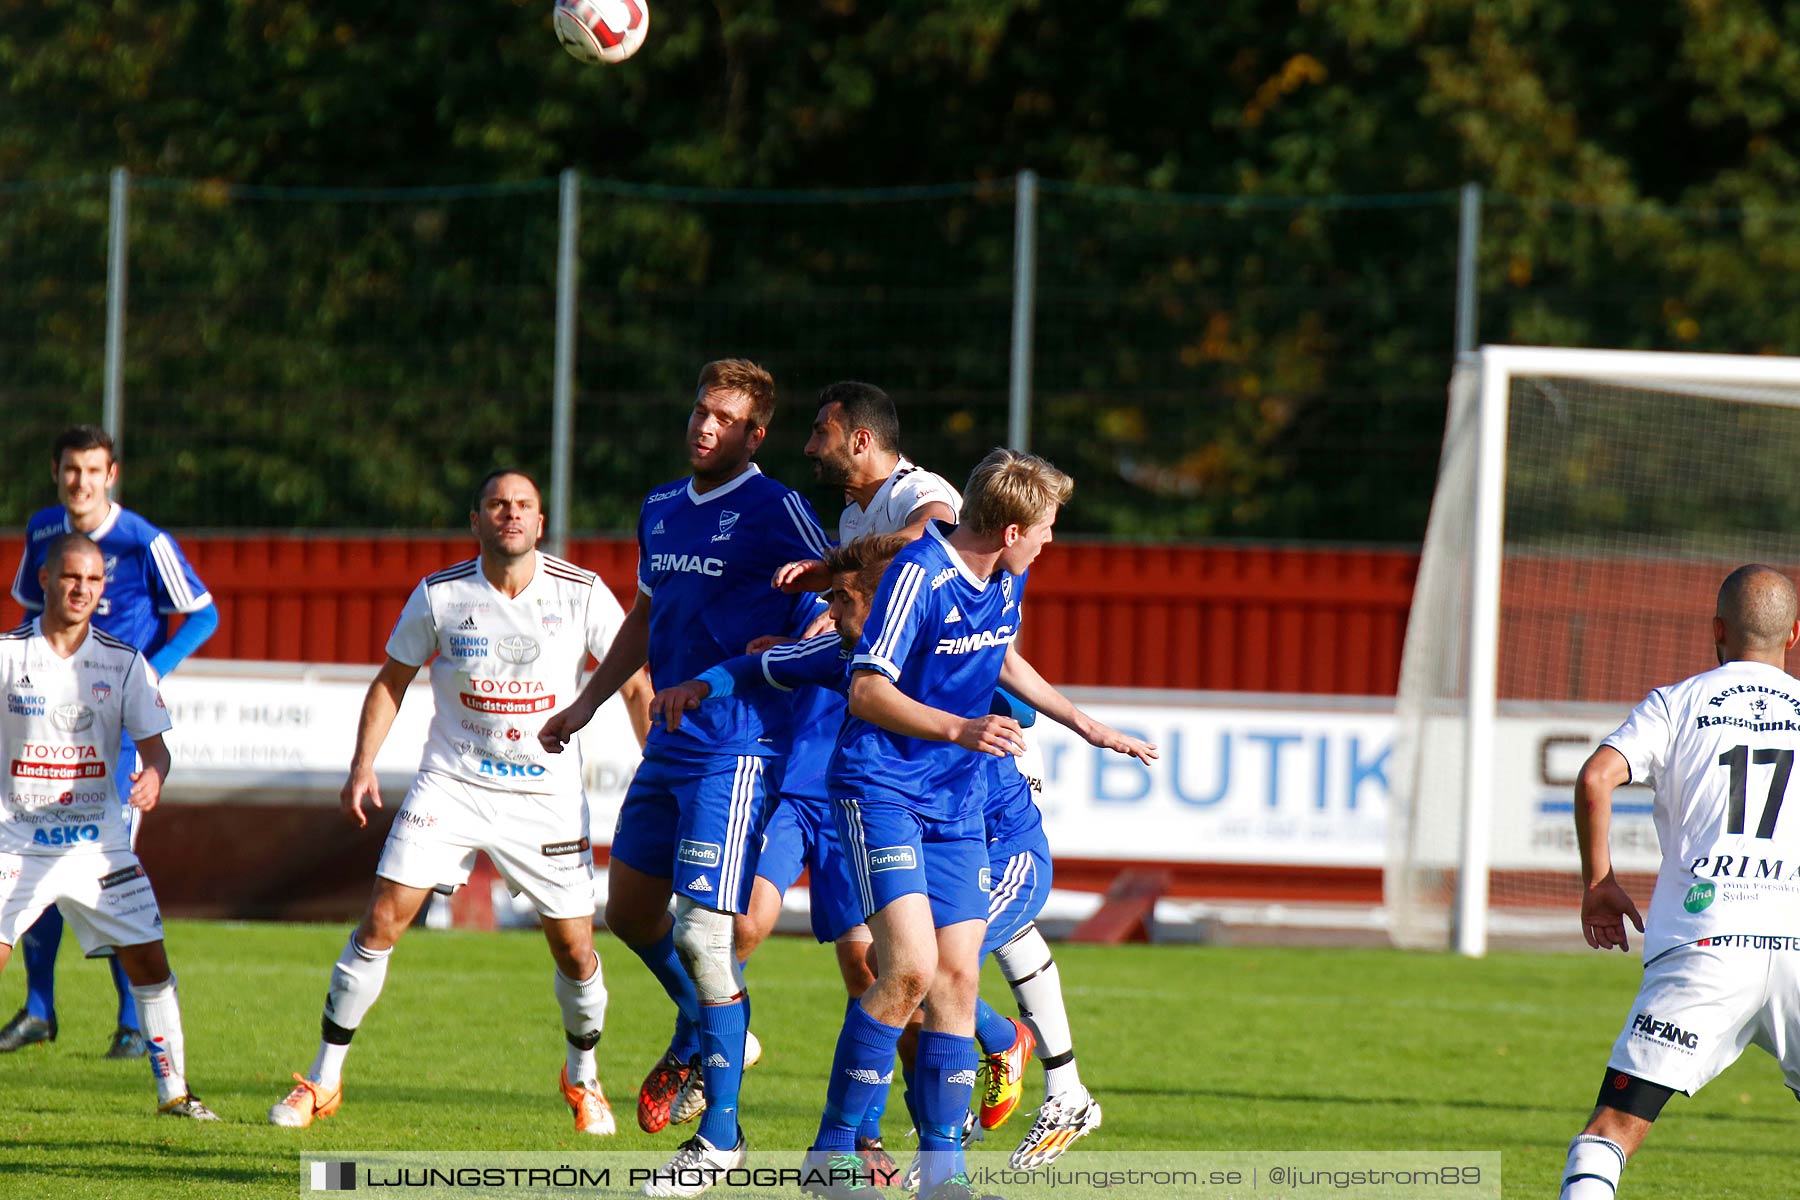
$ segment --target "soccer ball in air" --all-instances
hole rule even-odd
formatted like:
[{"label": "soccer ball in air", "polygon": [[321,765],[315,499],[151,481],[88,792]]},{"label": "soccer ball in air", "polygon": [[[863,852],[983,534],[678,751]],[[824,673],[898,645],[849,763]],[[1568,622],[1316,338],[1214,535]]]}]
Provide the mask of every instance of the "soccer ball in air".
[{"label": "soccer ball in air", "polygon": [[643,44],[649,24],[648,0],[556,0],[553,18],[555,32],[564,49],[572,56],[585,63],[619,63],[631,57]]}]

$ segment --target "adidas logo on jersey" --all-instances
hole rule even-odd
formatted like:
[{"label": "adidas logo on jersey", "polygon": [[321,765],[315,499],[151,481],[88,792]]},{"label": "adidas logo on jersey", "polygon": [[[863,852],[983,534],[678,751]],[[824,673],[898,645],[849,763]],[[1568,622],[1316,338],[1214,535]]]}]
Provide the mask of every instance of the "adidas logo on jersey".
[{"label": "adidas logo on jersey", "polygon": [[479,628],[472,614],[463,620],[456,628],[460,631],[474,631]]},{"label": "adidas logo on jersey", "polygon": [[18,681],[16,686],[23,688],[30,688],[34,686],[28,674],[21,677]]},{"label": "adidas logo on jersey", "polygon": [[957,607],[953,606],[944,619],[945,624],[958,622],[962,620],[961,615]]},{"label": "adidas logo on jersey", "polygon": [[662,535],[664,532],[664,522],[660,519],[650,532],[652,536]]},{"label": "adidas logo on jersey", "polygon": [[715,1053],[705,1060],[705,1067],[716,1069],[729,1069],[731,1063],[721,1054]]},{"label": "adidas logo on jersey", "polygon": [[892,1077],[892,1071],[885,1074],[870,1069],[858,1068],[846,1068],[845,1074],[853,1080],[860,1083],[871,1085],[885,1086],[891,1083]]},{"label": "adidas logo on jersey", "polygon": [[687,890],[702,893],[711,893],[714,889],[710,884],[706,876],[702,874],[687,885]]}]

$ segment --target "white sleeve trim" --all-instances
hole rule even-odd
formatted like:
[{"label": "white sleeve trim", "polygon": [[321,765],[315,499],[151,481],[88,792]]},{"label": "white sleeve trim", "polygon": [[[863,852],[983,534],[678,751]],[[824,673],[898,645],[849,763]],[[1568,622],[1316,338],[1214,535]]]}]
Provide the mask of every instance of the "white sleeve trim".
[{"label": "white sleeve trim", "polygon": [[794,690],[776,679],[769,669],[769,651],[759,656],[759,666],[766,681],[769,685],[783,692],[790,692]]},{"label": "white sleeve trim", "polygon": [[188,580],[182,559],[168,533],[158,533],[149,545],[151,559],[164,588],[172,603],[169,608],[160,608],[159,611],[186,613],[196,611],[211,603],[210,593],[203,592],[196,596]]},{"label": "white sleeve trim", "polygon": [[899,668],[891,661],[878,655],[872,654],[858,654],[852,661],[851,670],[872,669],[878,671],[897,684],[901,678]]},{"label": "white sleeve trim", "polygon": [[829,553],[829,547],[825,540],[822,529],[808,516],[804,503],[796,493],[790,492],[782,499],[803,541],[813,552],[816,557],[822,559]]}]

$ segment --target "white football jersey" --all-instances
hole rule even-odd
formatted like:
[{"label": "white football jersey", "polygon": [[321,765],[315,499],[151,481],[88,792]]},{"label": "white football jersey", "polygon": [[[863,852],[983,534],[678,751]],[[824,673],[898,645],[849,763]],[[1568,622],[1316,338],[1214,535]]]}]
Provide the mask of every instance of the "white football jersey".
[{"label": "white football jersey", "polygon": [[624,619],[619,603],[598,576],[553,556],[538,553],[532,580],[515,598],[494,589],[481,572],[479,558],[466,561],[424,578],[409,597],[385,649],[390,658],[416,667],[429,661],[435,707],[420,768],[488,787],[528,793],[581,794],[581,756],[573,743],[560,754],[545,754],[536,737],[546,719],[575,699],[589,653],[601,659]]},{"label": "white football jersey", "polygon": [[961,497],[957,490],[940,476],[925,470],[901,456],[894,471],[882,485],[866,508],[853,502],[847,504],[839,522],[839,542],[847,542],[859,536],[895,533],[905,527],[911,514],[923,505],[934,502],[944,503],[955,513],[960,513]]},{"label": "white football jersey", "polygon": [[69,658],[59,657],[42,634],[40,617],[0,636],[0,688],[6,695],[6,711],[0,718],[0,760],[7,764],[6,793],[0,805],[0,853],[25,854],[130,851],[130,832],[120,802],[131,782],[114,778],[120,754],[121,728],[139,740],[166,732],[172,725],[153,669],[131,645],[91,627],[85,640]]},{"label": "white football jersey", "polygon": [[1602,741],[1626,758],[1633,782],[1650,784],[1655,790],[1654,819],[1662,851],[1662,862],[1646,922],[1644,954],[1647,961],[1673,948],[1720,935],[1792,936],[1800,931],[1800,802],[1784,810],[1800,745],[1800,681],[1772,665],[1734,662],[1649,693],[1620,728]]}]

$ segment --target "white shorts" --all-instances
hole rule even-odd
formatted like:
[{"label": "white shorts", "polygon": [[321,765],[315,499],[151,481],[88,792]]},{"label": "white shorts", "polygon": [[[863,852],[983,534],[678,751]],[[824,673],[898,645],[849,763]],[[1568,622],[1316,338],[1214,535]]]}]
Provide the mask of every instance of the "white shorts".
[{"label": "white shorts", "polygon": [[591,918],[596,909],[586,796],[555,796],[489,789],[431,772],[422,772],[408,793],[390,829],[376,873],[380,877],[408,887],[460,886],[468,880],[478,850],[486,853],[514,896],[525,895],[542,916],[556,919]]},{"label": "white shorts", "polygon": [[53,855],[0,855],[0,943],[14,946],[48,906],[57,905],[89,958],[103,955],[116,946],[131,946],[160,941],[163,937],[161,915],[149,881],[136,855],[127,850]]},{"label": "white shorts", "polygon": [[1609,1058],[1609,1067],[1690,1095],[1724,1071],[1753,1043],[1779,1060],[1788,1087],[1800,1090],[1800,938],[1735,935],[1707,939],[1668,951],[1646,965],[1640,991]]}]

